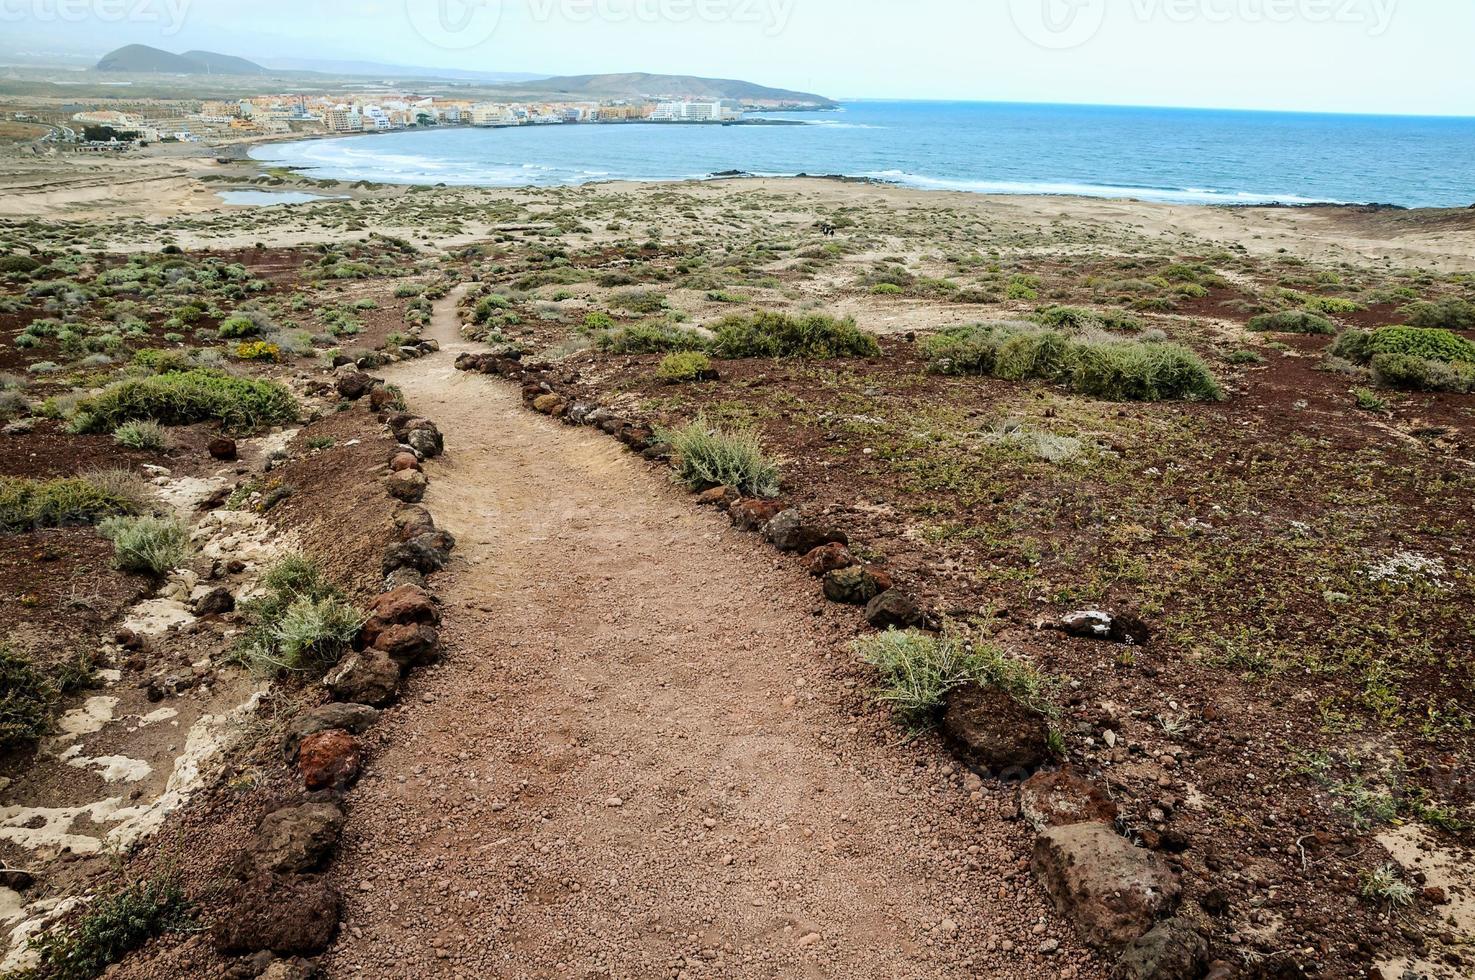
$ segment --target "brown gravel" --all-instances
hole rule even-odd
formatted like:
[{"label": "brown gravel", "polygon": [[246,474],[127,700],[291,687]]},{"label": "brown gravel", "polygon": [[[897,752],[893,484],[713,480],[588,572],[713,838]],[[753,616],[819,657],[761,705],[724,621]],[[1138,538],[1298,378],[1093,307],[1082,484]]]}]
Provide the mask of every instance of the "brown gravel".
[{"label": "brown gravel", "polygon": [[405,701],[371,736],[379,748],[351,799],[348,831],[334,874],[349,900],[343,933],[324,961],[329,976],[889,977],[1096,977],[1101,971],[1042,900],[1021,861],[1029,842],[1005,788],[969,782],[930,739],[901,745],[883,717],[863,705],[864,678],[847,653],[853,613],[819,608],[810,582],[714,515],[697,511],[613,441],[525,413],[510,385],[455,371],[454,296],[432,330],[444,352],[385,372],[446,435],[448,457],[431,465],[430,509],[460,540],[457,562],[437,586],[447,603],[446,659],[414,679]]}]

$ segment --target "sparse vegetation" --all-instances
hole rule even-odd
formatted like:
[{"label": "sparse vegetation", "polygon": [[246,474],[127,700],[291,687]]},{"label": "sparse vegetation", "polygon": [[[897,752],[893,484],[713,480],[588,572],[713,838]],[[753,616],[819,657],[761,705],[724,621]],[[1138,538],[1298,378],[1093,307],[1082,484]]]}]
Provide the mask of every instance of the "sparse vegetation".
[{"label": "sparse vegetation", "polygon": [[773,497],[779,492],[779,476],[777,467],[766,455],[756,434],[749,430],[730,431],[714,427],[702,416],[688,425],[661,435],[677,455],[677,478],[695,490],[727,485],[748,496]]},{"label": "sparse vegetation", "polygon": [[241,606],[252,625],[237,646],[237,655],[249,666],[264,673],[289,672],[319,672],[333,665],[346,651],[366,619],[363,613],[349,602],[315,562],[302,555],[287,555],[270,568],[262,578],[260,595]]},{"label": "sparse vegetation", "polygon": [[1323,335],[1331,335],[1337,332],[1335,324],[1325,316],[1309,310],[1301,309],[1265,314],[1254,317],[1248,323],[1248,330],[1259,332],[1278,332]]},{"label": "sparse vegetation", "polygon": [[178,519],[143,516],[117,516],[103,521],[99,526],[99,533],[113,543],[115,550],[115,565],[122,571],[144,574],[162,575],[181,564],[188,551],[188,530]]},{"label": "sparse vegetation", "polygon": [[601,350],[618,354],[642,354],[704,350],[708,345],[706,338],[694,331],[662,322],[647,322],[600,333],[595,340]]},{"label": "sparse vegetation", "polygon": [[657,376],[664,380],[672,382],[686,382],[699,380],[710,375],[712,371],[712,361],[706,354],[696,351],[688,351],[671,354],[662,359],[657,369]]},{"label": "sparse vegetation", "polygon": [[169,438],[166,428],[151,420],[125,422],[115,429],[113,435],[114,439],[119,445],[133,450],[159,452],[169,448]]},{"label": "sparse vegetation", "polygon": [[1364,899],[1386,908],[1390,911],[1399,911],[1412,905],[1414,900],[1414,888],[1403,879],[1400,869],[1394,864],[1386,864],[1363,874],[1360,893]]},{"label": "sparse vegetation", "polygon": [[123,381],[80,403],[72,427],[79,432],[110,432],[128,421],[151,420],[167,425],[183,425],[215,419],[231,430],[244,431],[295,420],[299,411],[296,401],[285,387],[275,382],[238,378],[209,369],[194,369],[141,379]]},{"label": "sparse vegetation", "polygon": [[11,532],[47,528],[94,524],[105,518],[137,512],[141,503],[136,481],[74,477],[40,481],[10,477],[0,477],[0,530]]},{"label": "sparse vegetation", "polygon": [[878,670],[882,681],[876,692],[877,699],[889,705],[903,722],[915,730],[930,727],[952,691],[967,684],[1001,688],[1022,703],[1041,710],[1046,707],[1045,694],[1049,683],[1031,664],[1010,657],[990,646],[976,646],[951,633],[940,637],[917,631],[892,631],[860,638],[855,645],[857,657]]},{"label": "sparse vegetation", "polygon": [[1179,400],[1214,401],[1224,398],[1221,388],[1201,359],[1187,348],[1168,342],[1143,340],[1079,339],[1031,324],[1006,321],[951,329],[922,342],[934,372],[945,374],[982,374],[1009,380],[1041,379],[1064,384],[1079,393],[1115,401],[1146,401]]},{"label": "sparse vegetation", "polygon": [[774,357],[832,358],[879,356],[880,349],[875,337],[859,329],[852,319],[841,320],[821,314],[792,315],[784,313],[760,312],[749,315],[737,315],[723,319],[712,327],[715,334],[712,351],[716,356],[728,359]]},{"label": "sparse vegetation", "polygon": [[39,965],[16,976],[16,980],[93,980],[126,955],[164,933],[195,928],[190,905],[178,880],[169,874],[135,882],[113,895],[93,901],[82,915],[73,922],[43,934],[32,942],[39,955]]}]

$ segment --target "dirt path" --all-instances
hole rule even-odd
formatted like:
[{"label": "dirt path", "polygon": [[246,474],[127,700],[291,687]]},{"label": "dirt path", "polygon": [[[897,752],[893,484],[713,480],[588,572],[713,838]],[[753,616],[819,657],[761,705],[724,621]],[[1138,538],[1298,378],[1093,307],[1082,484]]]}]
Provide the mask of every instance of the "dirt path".
[{"label": "dirt path", "polygon": [[453,296],[438,305],[432,333],[443,353],[386,372],[417,410],[438,422],[449,454],[431,466],[430,509],[459,538],[458,561],[437,583],[447,607],[446,659],[416,676],[402,706],[374,731],[383,743],[350,803],[350,825],[335,872],[349,903],[341,939],[324,961],[332,977],[1093,977],[1099,974],[1044,905],[1021,864],[1028,838],[1006,819],[1007,791],[966,783],[929,742],[903,747],[874,715],[851,715],[863,677],[849,663],[840,613],[819,609],[813,583],[687,500],[607,437],[525,412],[513,385],[451,368],[459,343]]}]

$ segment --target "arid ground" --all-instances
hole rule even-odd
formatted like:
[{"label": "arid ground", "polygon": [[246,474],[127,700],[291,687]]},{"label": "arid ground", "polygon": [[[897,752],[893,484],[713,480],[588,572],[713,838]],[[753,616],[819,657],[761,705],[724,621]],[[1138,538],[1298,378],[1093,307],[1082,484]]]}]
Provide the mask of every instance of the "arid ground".
[{"label": "arid ground", "polygon": [[[1472,765],[1475,742],[1475,211],[1308,208],[1212,209],[1064,198],[991,198],[813,178],[508,190],[334,185],[213,157],[60,158],[20,146],[0,166],[0,625],[0,976],[113,977],[1467,977],[1475,970]],[[221,189],[318,192],[322,202],[243,209],[220,203]]]}]

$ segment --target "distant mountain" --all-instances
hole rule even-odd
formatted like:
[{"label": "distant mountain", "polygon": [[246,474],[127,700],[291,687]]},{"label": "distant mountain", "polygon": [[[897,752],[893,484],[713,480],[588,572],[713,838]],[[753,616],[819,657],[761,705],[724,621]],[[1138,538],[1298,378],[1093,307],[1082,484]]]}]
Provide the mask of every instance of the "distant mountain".
[{"label": "distant mountain", "polygon": [[534,73],[481,71],[385,63],[371,61],[281,57],[262,59],[271,71],[310,72],[343,76],[366,76],[382,78],[409,78],[494,83],[523,82],[547,78],[547,74]]},{"label": "distant mountain", "polygon": [[210,74],[234,74],[238,75],[267,73],[267,69],[260,65],[242,58],[205,51],[193,50],[184,52],[182,57],[204,65]]},{"label": "distant mountain", "polygon": [[181,54],[175,54],[145,45],[133,44],[118,49],[104,56],[96,65],[97,71],[142,74],[156,73],[173,74],[218,74],[245,75],[266,73],[266,69],[245,59],[204,51],[192,51]]},{"label": "distant mountain", "polygon": [[737,100],[742,101],[773,101],[826,106],[834,105],[833,101],[820,95],[768,87],[738,80],[704,78],[693,76],[651,74],[646,73],[624,73],[556,77],[505,86],[510,89],[515,88],[519,94],[535,94],[581,98],[626,98],[657,97]]}]

